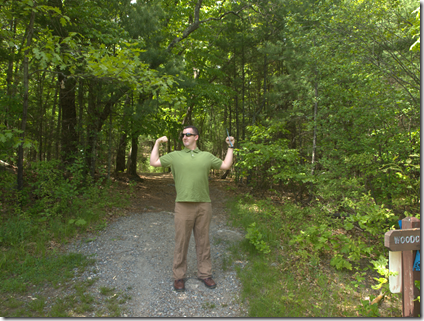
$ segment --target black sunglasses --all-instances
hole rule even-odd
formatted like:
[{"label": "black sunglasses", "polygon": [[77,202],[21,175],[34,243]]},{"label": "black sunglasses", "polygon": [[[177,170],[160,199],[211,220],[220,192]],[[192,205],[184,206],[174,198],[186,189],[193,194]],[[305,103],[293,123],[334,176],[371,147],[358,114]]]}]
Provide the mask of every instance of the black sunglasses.
[{"label": "black sunglasses", "polygon": [[187,137],[196,136],[196,134],[190,133],[181,133],[181,137],[182,139],[185,135]]}]

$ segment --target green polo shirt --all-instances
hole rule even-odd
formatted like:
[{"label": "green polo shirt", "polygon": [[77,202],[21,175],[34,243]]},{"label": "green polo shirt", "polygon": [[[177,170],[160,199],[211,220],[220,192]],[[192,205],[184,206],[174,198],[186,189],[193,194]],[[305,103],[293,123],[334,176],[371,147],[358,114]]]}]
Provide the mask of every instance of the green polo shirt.
[{"label": "green polo shirt", "polygon": [[170,167],[174,178],[176,191],[177,193],[176,202],[211,202],[209,194],[209,187],[208,176],[210,169],[219,169],[223,161],[210,153],[201,151],[197,147],[195,150],[191,150],[185,147],[183,150],[171,152],[159,158],[163,167]]}]

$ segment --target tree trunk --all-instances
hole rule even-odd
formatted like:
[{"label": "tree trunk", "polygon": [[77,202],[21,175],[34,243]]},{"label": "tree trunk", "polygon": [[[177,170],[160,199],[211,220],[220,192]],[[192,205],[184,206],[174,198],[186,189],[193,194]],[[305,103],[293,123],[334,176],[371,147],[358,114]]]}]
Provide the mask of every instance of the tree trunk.
[{"label": "tree trunk", "polygon": [[253,116],[252,125],[255,125],[256,119],[256,117],[260,114],[261,110],[265,108],[266,101],[267,83],[267,54],[265,54],[264,57],[264,75],[263,94],[263,98],[262,103],[260,107],[257,112],[255,112]]},{"label": "tree trunk", "polygon": [[132,138],[131,141],[132,142],[131,155],[130,157],[131,161],[129,165],[128,171],[128,175],[131,176],[137,176],[137,162],[138,142],[138,134],[137,136]]},{"label": "tree trunk", "polygon": [[192,124],[192,112],[194,107],[192,106],[188,106],[186,115],[183,120],[182,125],[183,126],[193,125]]},{"label": "tree trunk", "polygon": [[314,123],[313,140],[312,157],[311,162],[312,166],[311,175],[313,176],[315,171],[316,151],[317,131],[317,114],[318,96],[318,92],[317,81],[315,84],[315,96],[314,111],[313,115]]},{"label": "tree trunk", "polygon": [[89,170],[92,177],[94,177],[95,171],[96,152],[97,136],[97,131],[98,115],[97,111],[98,105],[100,99],[99,96],[100,90],[98,82],[95,80],[90,80],[88,87],[88,105],[87,112],[88,110],[87,137],[86,162],[87,167]]},{"label": "tree trunk", "polygon": [[117,151],[116,160],[116,164],[115,171],[116,173],[125,171],[125,153],[126,147],[127,135],[125,132],[121,135]]},{"label": "tree trunk", "polygon": [[[55,111],[55,106],[53,106],[52,115],[50,118],[45,110],[45,124],[46,130],[45,128],[44,143],[45,148],[44,155],[44,159],[48,161],[49,159],[50,161],[51,151],[51,142],[53,134],[54,127],[53,124],[53,119]],[[52,73],[51,76],[51,84],[55,84],[55,80],[56,74]],[[49,103],[49,98],[51,93],[50,89],[47,96],[46,103]],[[54,104],[56,100],[56,96],[54,96]],[[48,110],[48,108],[45,109]]]},{"label": "tree trunk", "polygon": [[[87,128],[89,128],[87,137],[89,150],[87,154],[93,156],[92,149],[95,146],[92,144],[94,135],[98,136],[107,118],[110,116],[113,105],[118,102],[120,98],[128,92],[129,88],[127,87],[120,87],[117,91],[112,93],[110,99],[105,102],[101,102],[102,84],[98,80],[92,80],[89,85],[89,103],[88,101],[89,108],[88,108],[90,117],[88,123]],[[98,98],[95,102],[95,98],[90,96],[90,91]],[[100,106],[104,106],[102,110],[101,110]]]},{"label": "tree trunk", "polygon": [[132,147],[131,147],[127,156],[127,163],[126,167],[127,171],[127,173],[130,177],[130,171],[132,160]]},{"label": "tree trunk", "polygon": [[239,140],[240,127],[239,126],[239,112],[238,99],[238,95],[236,92],[235,101],[235,109],[236,127],[236,144],[238,144]]},{"label": "tree trunk", "polygon": [[[17,187],[20,192],[23,188],[23,145],[25,137],[25,132],[27,119],[27,115],[29,100],[29,57],[28,59],[29,50],[30,49],[26,49],[24,53],[23,70],[24,68],[24,85],[23,108],[22,121],[21,128],[22,132],[21,137],[21,143],[18,148],[18,164],[17,183]],[[30,21],[29,23],[27,37],[27,48],[31,46],[33,31],[35,16],[35,11],[31,11]]]},{"label": "tree trunk", "polygon": [[234,89],[235,95],[234,100],[235,110],[236,130],[236,142],[238,142],[239,136],[239,118],[238,101],[238,97],[237,78],[236,59],[236,52],[234,47]]},{"label": "tree trunk", "polygon": [[122,117],[121,134],[117,150],[116,161],[115,171],[116,173],[125,171],[125,157],[127,138],[127,111],[130,106],[130,97],[127,93],[126,97],[123,116]]},{"label": "tree trunk", "polygon": [[[131,170],[132,170],[132,159],[134,143],[133,139],[135,135],[134,130],[134,120],[131,116],[130,121],[130,132],[129,136],[131,137],[131,146],[127,159],[127,174],[128,176],[132,176]],[[132,96],[131,99],[129,106],[130,106],[130,115],[132,115],[134,111],[134,100]],[[140,96],[140,102],[138,103],[142,104],[143,102],[142,98]]]},{"label": "tree trunk", "polygon": [[[13,77],[13,68],[15,56],[15,48],[14,46],[10,46],[10,56],[8,64],[7,74],[6,78],[7,90],[7,95],[9,100],[9,104],[12,104],[11,99],[15,94],[14,84]],[[5,116],[4,123],[6,127],[6,129],[9,129],[9,123],[8,121],[9,117],[8,115],[9,111],[9,107],[7,104],[5,107]],[[16,34],[16,27],[15,18],[13,18],[10,22],[10,31]]]},{"label": "tree trunk", "polygon": [[[74,161],[77,154],[77,139],[76,124],[77,126],[76,117],[75,91],[76,83],[75,78],[67,77],[61,73],[59,73],[59,81],[60,85],[59,96],[59,104],[62,114],[61,153],[63,162],[68,163],[68,162],[72,163]],[[65,73],[69,76],[69,71]]]},{"label": "tree trunk", "polygon": [[109,117],[110,122],[109,123],[109,134],[108,151],[108,166],[107,179],[110,180],[111,167],[112,151],[112,114],[110,114]]},{"label": "tree trunk", "polygon": [[44,78],[46,77],[38,77],[38,100],[40,111],[41,109],[39,120],[38,119],[39,124],[39,128],[38,132],[39,138],[38,137],[39,145],[39,151],[38,149],[39,157],[39,161],[42,161],[43,143],[43,126],[44,116],[43,95],[43,83],[45,79]]},{"label": "tree trunk", "polygon": [[90,155],[91,155],[90,160],[90,174],[93,178],[95,177],[96,161],[96,156],[97,150],[96,152],[97,142],[97,133],[93,132],[95,133],[92,133],[92,139],[90,147],[91,150]]},{"label": "tree trunk", "polygon": [[[73,162],[77,154],[77,141],[78,139],[76,129],[77,122],[76,117],[76,106],[75,102],[76,88],[76,81],[72,76],[70,69],[66,68],[63,70],[57,67],[60,88],[59,91],[59,107],[61,111],[62,122],[61,127],[61,156],[63,163]],[[68,32],[60,22],[60,17],[51,15],[51,22],[54,36],[58,36],[63,39],[69,36]],[[65,14],[62,1],[60,0],[49,0],[48,5],[58,8],[64,14]],[[61,43],[61,53],[64,53],[68,49],[68,45],[65,43]]]},{"label": "tree trunk", "polygon": [[[311,176],[314,176],[315,170],[316,156],[317,134],[317,118],[318,96],[318,79],[317,72],[315,69],[315,80],[314,89],[315,93],[314,112],[313,120],[314,122],[313,143],[312,150],[312,156],[311,163],[312,167],[311,172]],[[309,192],[309,196],[307,202],[308,203],[312,200],[313,196],[313,182],[310,182]]]},{"label": "tree trunk", "polygon": [[83,120],[83,116],[84,96],[84,79],[80,79],[78,83],[78,102],[79,106],[78,121],[77,132],[78,138],[78,142],[79,146],[84,146],[83,127],[83,123],[82,125]]},{"label": "tree trunk", "polygon": [[[58,114],[56,132],[56,155],[56,159],[59,159],[59,148],[61,128],[62,114],[62,110],[60,105],[59,103],[57,104],[58,108]],[[55,99],[58,97],[60,84],[58,80],[57,85],[57,90]],[[55,107],[56,105],[56,99],[55,101]]]},{"label": "tree trunk", "polygon": [[[43,132],[47,130],[47,119],[45,125],[45,119],[46,109],[45,102],[49,101],[50,91],[47,92],[46,99],[45,101],[43,99],[44,85],[46,77],[46,72],[43,72],[42,76],[39,80],[39,101],[41,112],[40,120],[39,121],[40,125],[39,130],[39,160],[42,161],[46,158],[46,147],[44,147],[43,140],[46,142],[46,137],[47,137],[46,133]],[[43,138],[44,135],[44,140]]]},{"label": "tree trunk", "polygon": [[[242,75],[242,140],[245,140],[245,126],[246,128],[245,121],[245,69],[245,54],[244,49],[245,51],[244,42],[244,32],[242,35],[242,71],[241,69]],[[244,29],[244,22],[243,24],[243,31]]]}]

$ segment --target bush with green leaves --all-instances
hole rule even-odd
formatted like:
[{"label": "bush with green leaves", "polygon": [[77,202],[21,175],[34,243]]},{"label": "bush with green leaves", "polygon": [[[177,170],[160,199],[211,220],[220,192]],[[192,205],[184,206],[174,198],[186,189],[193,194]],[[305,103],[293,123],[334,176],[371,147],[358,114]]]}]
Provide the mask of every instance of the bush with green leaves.
[{"label": "bush with green leaves", "polygon": [[[351,198],[347,198],[340,204],[349,211],[343,218],[342,222],[337,223],[339,227],[344,229],[347,233],[335,233],[328,223],[323,223],[320,225],[312,225],[303,230],[290,241],[290,244],[297,244],[297,254],[303,257],[322,254],[325,251],[329,251],[332,256],[330,264],[338,269],[346,269],[351,270],[355,266],[356,268],[361,258],[371,258],[373,254],[379,251],[378,247],[369,244],[369,238],[378,238],[385,234],[383,233],[393,227],[397,222],[398,217],[389,209],[381,205],[377,205],[370,194],[364,194],[358,198],[357,193],[352,194],[357,196],[356,199]],[[365,232],[355,236],[348,232],[356,227]]]},{"label": "bush with green leaves", "polygon": [[[415,280],[414,282],[415,286],[419,289],[417,290],[420,290],[420,281],[419,280]],[[416,300],[420,302],[420,296],[417,296]]]},{"label": "bush with green leaves", "polygon": [[236,150],[238,160],[235,166],[237,171],[242,177],[255,176],[254,184],[259,185],[270,186],[270,183],[276,184],[281,182],[286,185],[290,181],[303,182],[307,182],[312,178],[305,173],[307,169],[299,164],[299,157],[298,150],[289,148],[289,141],[280,137],[282,133],[285,133],[284,124],[280,122],[270,120],[268,126],[246,126],[249,133],[249,139],[240,143],[240,148]]},{"label": "bush with green leaves", "polygon": [[49,217],[66,217],[80,212],[81,207],[80,195],[89,190],[91,184],[83,185],[83,163],[82,159],[77,159],[74,163],[67,168],[70,178],[64,176],[63,171],[60,167],[60,161],[56,160],[32,163],[32,169],[35,175],[36,179],[29,184],[34,195],[35,201],[30,211],[39,221],[44,221]]},{"label": "bush with green leaves", "polygon": [[[370,260],[373,265],[373,269],[376,270],[380,277],[374,279],[378,282],[376,285],[372,285],[371,288],[375,290],[380,290],[382,295],[391,294],[390,289],[388,281],[389,276],[394,276],[398,274],[398,272],[390,272],[388,268],[388,260],[385,256],[381,255],[375,260]],[[372,304],[372,302],[375,298],[375,296],[371,294],[369,300],[363,299],[360,300],[361,304],[357,306],[356,310],[364,317],[379,317],[380,315],[377,303]]]},{"label": "bush with green leaves", "polygon": [[93,181],[91,177],[84,176],[84,162],[82,158],[78,158],[64,170],[58,160],[38,162],[32,163],[30,168],[26,170],[28,184],[22,192],[18,192],[11,186],[16,178],[13,174],[5,172],[0,174],[5,180],[0,181],[0,188],[3,192],[2,199],[8,207],[7,211],[14,214],[1,217],[2,221],[0,227],[0,244],[7,247],[14,247],[33,241],[40,243],[52,236],[62,239],[72,235],[79,229],[99,220],[101,208],[114,202],[114,199],[106,199],[107,188],[102,187],[102,180]]},{"label": "bush with green leaves", "polygon": [[22,142],[23,144],[23,148],[35,148],[37,151],[37,143],[33,140],[26,137],[22,140],[22,130],[14,128],[7,128],[4,124],[0,124],[0,160],[4,160],[9,161],[9,160],[16,161],[14,154],[9,151],[16,150]]},{"label": "bush with green leaves", "polygon": [[257,250],[262,253],[266,254],[270,252],[271,251],[268,244],[263,240],[263,235],[261,234],[256,226],[256,224],[254,221],[247,229],[246,239],[248,239],[251,244],[254,245]]},{"label": "bush with green leaves", "polygon": [[389,228],[393,228],[397,222],[398,218],[391,210],[383,205],[377,205],[369,193],[363,195],[355,200],[346,197],[341,206],[351,209],[354,213],[347,216],[345,220],[344,227],[347,231],[353,229],[354,224],[358,224],[359,227],[373,236],[377,236],[388,230]]},{"label": "bush with green leaves", "polygon": [[371,260],[373,267],[377,272],[380,276],[379,278],[373,278],[379,283],[376,285],[370,286],[375,290],[379,290],[381,289],[383,293],[390,293],[389,283],[388,282],[389,276],[395,276],[399,273],[397,272],[392,272],[387,268],[388,264],[388,260],[385,256],[381,255],[380,255],[377,260]]},{"label": "bush with green leaves", "polygon": [[296,245],[296,249],[295,254],[301,257],[306,258],[314,257],[315,260],[326,251],[330,252],[332,257],[330,263],[334,267],[339,270],[344,269],[352,270],[354,264],[357,264],[362,257],[370,257],[374,247],[369,246],[360,238],[354,238],[348,235],[334,232],[332,228],[327,224],[322,224],[320,225],[311,225],[297,235],[293,237],[289,243],[291,245]]},{"label": "bush with green leaves", "polygon": [[360,315],[360,316],[365,317],[380,317],[379,309],[377,304],[371,304],[370,300],[373,298],[370,295],[370,299],[360,299],[360,305],[357,306],[356,309]]}]

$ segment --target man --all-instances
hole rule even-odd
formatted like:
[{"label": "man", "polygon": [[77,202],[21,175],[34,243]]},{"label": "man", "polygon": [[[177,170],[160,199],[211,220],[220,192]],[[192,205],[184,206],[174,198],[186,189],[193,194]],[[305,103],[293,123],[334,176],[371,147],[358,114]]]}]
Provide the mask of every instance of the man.
[{"label": "man", "polygon": [[[196,276],[209,288],[215,288],[216,284],[212,278],[212,270],[210,252],[209,230],[212,214],[211,202],[209,192],[208,176],[210,169],[229,170],[233,161],[233,150],[230,146],[224,161],[207,152],[200,151],[197,147],[197,142],[200,134],[195,126],[186,126],[182,132],[184,149],[180,151],[174,151],[159,158],[159,144],[169,141],[166,136],[157,139],[151,153],[150,164],[155,167],[170,167],[174,178],[177,195],[175,206],[175,244],[173,266],[174,288],[178,292],[185,291],[185,280],[187,268],[187,257],[188,247],[192,231],[195,239],[198,271]],[[227,138],[225,142],[234,146],[234,137]]]}]

